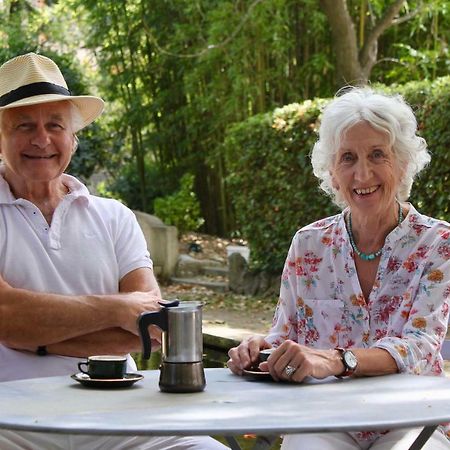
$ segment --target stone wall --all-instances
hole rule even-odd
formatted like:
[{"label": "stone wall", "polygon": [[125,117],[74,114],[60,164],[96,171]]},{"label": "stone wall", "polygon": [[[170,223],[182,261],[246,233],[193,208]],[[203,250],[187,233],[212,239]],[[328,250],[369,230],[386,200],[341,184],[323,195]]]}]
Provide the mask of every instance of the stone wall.
[{"label": "stone wall", "polygon": [[251,271],[248,266],[246,259],[239,253],[232,253],[228,259],[229,270],[228,274],[229,280],[229,288],[230,290],[239,294],[257,296],[255,295],[266,296],[278,296],[280,287],[280,275],[276,274],[270,274],[266,272],[261,272]]},{"label": "stone wall", "polygon": [[138,211],[133,211],[144,234],[154,265],[154,270],[157,275],[164,278],[170,278],[173,274],[177,264],[179,252],[178,249],[178,232],[176,227],[166,225],[156,216]]}]

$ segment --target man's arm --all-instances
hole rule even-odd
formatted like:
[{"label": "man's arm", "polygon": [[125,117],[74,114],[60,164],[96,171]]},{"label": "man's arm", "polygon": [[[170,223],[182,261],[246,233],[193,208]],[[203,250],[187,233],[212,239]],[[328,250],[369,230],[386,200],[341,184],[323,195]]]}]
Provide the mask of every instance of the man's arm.
[{"label": "man's arm", "polygon": [[141,268],[132,271],[127,274],[120,280],[119,285],[119,291],[123,293],[128,292],[148,292],[153,294],[161,300],[161,293],[158,284],[154,275],[153,270],[146,268]]},{"label": "man's arm", "polygon": [[[47,346],[47,352],[55,354],[83,357],[88,355],[97,354],[122,354],[138,352],[142,349],[140,337],[135,334],[118,328],[104,330],[67,340],[62,342]],[[135,270],[124,276],[120,282],[120,291],[124,293],[127,292],[150,292],[155,295],[158,301],[161,297],[160,291],[152,270],[143,268]],[[154,329],[150,329],[152,338],[160,343],[160,332]]]},{"label": "man's arm", "polygon": [[[57,351],[57,347],[53,348],[55,353],[75,355],[74,350],[79,344],[82,355],[92,353],[88,347],[88,342],[103,342],[96,336],[98,332],[108,333],[102,340],[110,340],[113,352],[116,342],[123,346],[125,342],[129,342],[129,347],[136,348],[138,343],[136,321],[139,314],[145,311],[154,311],[159,309],[158,301],[161,297],[152,269],[142,268],[129,273],[120,282],[120,293],[111,295],[68,296],[55,294],[39,293],[11,287],[0,276],[0,342],[12,348],[25,349],[34,349],[41,345],[47,345],[51,351],[52,345],[62,347]],[[69,352],[63,350],[63,344],[76,338],[80,338],[79,343],[71,342]],[[142,288],[141,292],[135,291]]]}]

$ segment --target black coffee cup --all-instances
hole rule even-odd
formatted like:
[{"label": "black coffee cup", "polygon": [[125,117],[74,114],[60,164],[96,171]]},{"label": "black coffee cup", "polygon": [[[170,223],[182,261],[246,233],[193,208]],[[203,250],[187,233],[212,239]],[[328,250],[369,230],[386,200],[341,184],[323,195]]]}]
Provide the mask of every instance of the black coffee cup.
[{"label": "black coffee cup", "polygon": [[[126,356],[102,355],[96,355],[94,356],[89,356],[87,361],[78,363],[78,367],[81,372],[88,374],[91,379],[122,379],[126,373],[127,361]],[[83,366],[87,366],[87,370],[83,370]]]},{"label": "black coffee cup", "polygon": [[268,348],[270,349],[266,349],[260,350],[259,355],[259,361],[262,362],[267,361],[267,360],[271,354],[275,349],[276,348]]}]

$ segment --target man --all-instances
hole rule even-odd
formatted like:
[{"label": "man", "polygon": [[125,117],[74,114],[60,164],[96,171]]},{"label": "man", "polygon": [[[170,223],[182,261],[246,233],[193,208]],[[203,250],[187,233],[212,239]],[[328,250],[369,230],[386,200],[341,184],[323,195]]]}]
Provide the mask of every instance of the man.
[{"label": "man", "polygon": [[[77,146],[76,132],[89,124],[103,112],[104,103],[100,98],[89,96],[72,96],[59,69],[52,60],[30,52],[12,59],[0,67],[0,154],[3,164],[0,168],[0,381],[58,375],[69,375],[76,372],[79,359],[94,354],[125,354],[141,350],[135,319],[144,311],[158,310],[161,296],[153,271],[145,240],[133,213],[119,202],[90,195],[86,187],[75,178],[64,173]],[[0,436],[0,449],[40,448],[76,448],[225,448],[209,437],[196,438],[141,438],[66,436],[37,433],[1,431]],[[129,370],[136,370],[133,360],[128,356]],[[154,333],[152,339],[159,341],[159,335]]]}]

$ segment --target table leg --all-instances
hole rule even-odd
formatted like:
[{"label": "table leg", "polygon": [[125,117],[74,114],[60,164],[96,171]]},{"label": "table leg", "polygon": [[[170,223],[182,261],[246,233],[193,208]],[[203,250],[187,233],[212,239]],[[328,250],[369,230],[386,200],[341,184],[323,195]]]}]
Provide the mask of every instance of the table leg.
[{"label": "table leg", "polygon": [[229,445],[231,449],[232,450],[242,450],[239,444],[235,438],[236,437],[230,436],[224,436]]},{"label": "table leg", "polygon": [[426,426],[417,437],[416,439],[410,447],[409,450],[417,450],[422,449],[422,448],[437,428],[437,425],[433,425],[431,426]]},{"label": "table leg", "polygon": [[258,436],[254,445],[253,450],[270,450],[272,446],[279,437],[280,436]]}]

